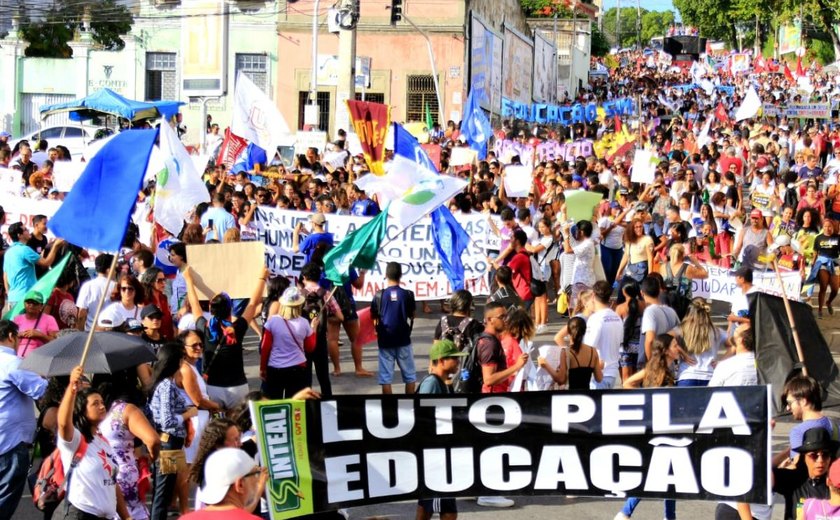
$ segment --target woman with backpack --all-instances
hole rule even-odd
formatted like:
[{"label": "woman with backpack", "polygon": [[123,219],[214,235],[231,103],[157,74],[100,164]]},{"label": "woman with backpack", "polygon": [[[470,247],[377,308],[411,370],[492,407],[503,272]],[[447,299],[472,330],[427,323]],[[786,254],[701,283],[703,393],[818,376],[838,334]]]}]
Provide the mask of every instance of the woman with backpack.
[{"label": "woman with backpack", "polygon": [[306,353],[314,351],[316,337],[308,320],[300,315],[305,299],[297,287],[291,287],[285,291],[280,300],[281,307],[278,315],[271,316],[265,324],[263,337],[261,343],[260,375],[265,383],[264,392],[269,399],[279,399],[288,398],[309,385],[309,377],[306,366]]},{"label": "woman with backpack", "polygon": [[548,318],[548,305],[547,282],[551,276],[550,262],[557,258],[559,247],[554,238],[551,223],[547,218],[542,218],[537,224],[537,229],[540,235],[539,241],[534,245],[525,245],[526,250],[533,255],[543,280],[532,280],[531,284],[537,283],[541,284],[543,288],[540,295],[534,295],[534,320],[536,327],[536,334],[540,334],[546,330]]},{"label": "woman with backpack", "polygon": [[65,519],[114,519],[118,514],[121,519],[130,518],[122,493],[117,485],[119,462],[115,457],[111,446],[99,433],[99,427],[108,414],[102,395],[94,389],[82,389],[83,366],[78,366],[71,372],[69,384],[60,404],[57,418],[58,428],[57,444],[64,470],[66,493]]},{"label": "woman with backpack", "polygon": [[684,244],[673,244],[669,250],[669,256],[667,262],[660,266],[660,273],[663,277],[667,291],[665,297],[667,304],[673,308],[681,319],[685,316],[692,298],[692,281],[708,278],[708,272],[693,256],[687,255]]},{"label": "woman with backpack", "polygon": [[692,300],[687,314],[681,323],[680,329],[685,351],[687,355],[686,359],[681,358],[677,373],[677,386],[707,386],[712,377],[717,358],[717,353],[725,343],[726,339],[724,332],[715,326],[710,313],[711,309],[710,305],[702,298],[696,298]]}]

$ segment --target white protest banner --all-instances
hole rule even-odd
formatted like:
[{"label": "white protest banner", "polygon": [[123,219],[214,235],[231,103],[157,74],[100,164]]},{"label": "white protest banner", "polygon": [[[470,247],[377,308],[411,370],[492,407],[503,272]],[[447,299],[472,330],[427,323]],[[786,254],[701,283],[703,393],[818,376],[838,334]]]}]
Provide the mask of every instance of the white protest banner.
[{"label": "white protest banner", "polygon": [[[61,205],[61,201],[45,199],[36,200],[18,196],[8,196],[4,195],[2,199],[2,206],[6,214],[6,221],[0,229],[5,237],[8,238],[7,233],[8,226],[16,222],[22,222],[31,230],[33,226],[33,218],[37,215],[44,215],[51,218]],[[47,232],[48,236],[52,237],[51,232]]]},{"label": "white protest banner", "polygon": [[[431,218],[425,217],[397,235],[397,226],[389,224],[387,238],[377,257],[377,266],[366,274],[364,286],[354,294],[358,301],[371,301],[375,292],[387,285],[384,273],[386,264],[392,261],[401,263],[403,268],[402,287],[413,290],[417,301],[447,299],[452,291],[433,244]],[[254,213],[254,223],[259,240],[265,244],[266,264],[273,273],[297,278],[305,262],[304,255],[292,253],[293,228],[300,222],[309,227],[309,213],[260,207]],[[488,224],[486,215],[475,214],[456,217],[467,233],[473,238],[463,256],[465,288],[475,295],[490,295],[486,274],[488,269],[485,250]],[[333,234],[335,243],[339,243],[346,235],[368,222],[371,218],[327,214],[326,231]]]},{"label": "white protest banner", "polygon": [[22,189],[22,173],[20,170],[12,169],[0,168],[0,193],[5,195],[20,196]]},{"label": "white protest banner", "polygon": [[317,148],[320,154],[324,153],[327,141],[327,133],[323,131],[298,131],[295,143],[295,154],[305,154],[308,148]]},{"label": "white protest banner", "polygon": [[505,194],[509,197],[527,197],[531,189],[532,185],[531,168],[523,165],[511,165],[505,167],[504,174],[504,180]]},{"label": "white protest banner", "polygon": [[[736,286],[735,279],[728,269],[711,265],[704,265],[709,274],[708,278],[701,280],[692,280],[692,296],[721,301],[730,302],[734,296],[741,294],[741,290]],[[755,270],[753,274],[753,286],[761,292],[782,297],[782,292],[774,272],[769,270],[764,272]],[[798,272],[781,272],[787,298],[799,302],[801,289],[801,278]]]},{"label": "white protest banner", "polygon": [[501,238],[493,232],[492,226],[488,223],[491,219],[495,225],[496,229],[501,230],[503,225],[501,218],[497,215],[487,215],[488,226],[487,224],[484,240],[485,248],[490,251],[500,251],[501,247]]},{"label": "white protest banner", "polygon": [[76,161],[57,161],[53,167],[53,171],[54,187],[60,192],[69,192],[83,172],[87,163]]},{"label": "white protest banner", "polygon": [[787,105],[785,112],[785,116],[792,118],[803,118],[826,119],[831,119],[831,107],[829,103],[792,103]]},{"label": "white protest banner", "polygon": [[659,161],[654,157],[652,151],[639,149],[635,153],[633,163],[631,181],[637,183],[653,183],[655,176],[655,168]]},{"label": "white protest banner", "polygon": [[477,157],[477,151],[466,147],[456,147],[451,149],[450,162],[450,166],[472,165]]}]

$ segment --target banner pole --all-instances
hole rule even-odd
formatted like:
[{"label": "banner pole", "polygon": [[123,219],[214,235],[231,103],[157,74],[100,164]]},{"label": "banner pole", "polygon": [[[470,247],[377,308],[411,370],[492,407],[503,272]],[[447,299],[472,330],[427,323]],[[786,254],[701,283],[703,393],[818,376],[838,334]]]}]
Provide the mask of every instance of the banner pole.
[{"label": "banner pole", "polygon": [[802,365],[802,374],[807,376],[808,374],[804,359],[804,354],[790,305],[787,296],[785,287],[775,257],[772,261],[773,269],[782,294],[783,301],[797,352],[799,360]]},{"label": "banner pole", "polygon": [[106,295],[109,291],[107,290],[113,278],[119,255],[119,251],[118,253],[113,255],[113,259],[108,272],[107,279],[108,281],[105,286],[105,289],[100,296],[93,319],[93,325],[88,333],[79,365],[84,367],[89,351],[95,329],[98,322],[98,318],[102,309]]}]

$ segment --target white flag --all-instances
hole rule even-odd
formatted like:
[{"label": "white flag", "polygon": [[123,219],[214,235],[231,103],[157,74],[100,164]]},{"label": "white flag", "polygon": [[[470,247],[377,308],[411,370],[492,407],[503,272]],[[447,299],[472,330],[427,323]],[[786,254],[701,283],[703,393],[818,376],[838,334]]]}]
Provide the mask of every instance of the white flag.
[{"label": "white flag", "polygon": [[737,122],[742,120],[751,118],[757,115],[762,105],[761,101],[754,87],[751,85],[741,105],[737,110],[735,116],[735,121]]},{"label": "white flag", "polygon": [[234,103],[231,129],[232,133],[249,141],[265,150],[269,161],[273,159],[278,146],[283,145],[289,146],[294,145],[295,139],[282,115],[273,101],[248,78],[244,73],[240,72],[237,76],[234,95]]},{"label": "white flag", "polygon": [[703,127],[701,132],[698,137],[697,142],[697,147],[701,148],[711,142],[709,135],[711,124],[714,118],[713,112],[706,115],[706,121]]},{"label": "white flag", "polygon": [[159,150],[160,156],[163,161],[163,168],[158,171],[155,193],[154,216],[155,220],[169,232],[176,235],[180,232],[187,214],[199,203],[210,201],[209,193],[202,179],[202,172],[198,172],[192,159],[189,155],[172,127],[163,120],[160,125]]}]

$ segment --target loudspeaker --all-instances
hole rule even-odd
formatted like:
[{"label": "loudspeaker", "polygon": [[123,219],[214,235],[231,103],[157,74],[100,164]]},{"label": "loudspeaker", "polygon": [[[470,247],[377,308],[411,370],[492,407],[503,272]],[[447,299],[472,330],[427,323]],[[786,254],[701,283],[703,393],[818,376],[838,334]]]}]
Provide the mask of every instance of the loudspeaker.
[{"label": "loudspeaker", "polygon": [[666,37],[663,42],[663,50],[667,53],[673,56],[680,54],[691,54],[698,55],[705,52],[706,38],[694,36],[674,36],[670,37]]}]

